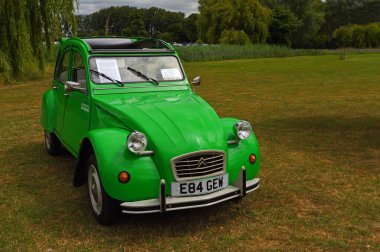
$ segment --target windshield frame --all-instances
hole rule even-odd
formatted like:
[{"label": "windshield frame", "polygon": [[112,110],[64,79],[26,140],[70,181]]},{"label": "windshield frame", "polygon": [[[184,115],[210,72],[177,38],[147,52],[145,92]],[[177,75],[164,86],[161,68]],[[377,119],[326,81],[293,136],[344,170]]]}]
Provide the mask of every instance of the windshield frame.
[{"label": "windshield frame", "polygon": [[[169,54],[161,55],[163,54],[157,55],[144,55],[140,54],[136,55],[122,55],[98,54],[94,54],[89,57],[88,58],[89,78],[91,82],[98,86],[99,85],[106,85],[115,84],[117,85],[119,83],[111,82],[106,82],[100,83],[95,81],[92,76],[93,74],[90,70],[90,65],[91,67],[90,61],[94,58],[105,58],[136,57],[174,57],[177,61],[182,75],[182,79],[174,80],[159,80],[159,83],[181,82],[182,82],[186,80],[186,76],[181,63],[177,55]],[[142,78],[141,77],[141,81],[127,82],[121,81],[124,85],[137,84],[143,84],[147,83],[152,84],[151,81],[146,80]]]}]

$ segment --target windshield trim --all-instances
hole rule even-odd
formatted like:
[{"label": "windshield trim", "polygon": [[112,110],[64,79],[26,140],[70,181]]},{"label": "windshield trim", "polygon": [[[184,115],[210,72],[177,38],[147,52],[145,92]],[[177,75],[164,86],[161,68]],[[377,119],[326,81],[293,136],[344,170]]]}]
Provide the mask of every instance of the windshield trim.
[{"label": "windshield trim", "polygon": [[[168,55],[164,54],[166,55],[91,55],[88,59],[88,66],[90,71],[90,60],[93,58],[98,57],[102,57],[107,58],[107,57],[111,58],[122,57],[174,57],[177,61],[182,75],[182,79],[174,80],[160,80],[159,83],[180,82],[185,80],[186,78],[185,74],[183,70],[182,65],[179,59],[176,55]],[[151,85],[151,82],[147,80],[142,79],[141,81],[127,82],[120,81],[124,84],[124,85],[148,83]],[[92,74],[89,70],[90,78],[91,82],[95,84],[96,85],[103,85],[118,84],[110,81],[108,82],[101,83],[94,81],[92,77]]]}]

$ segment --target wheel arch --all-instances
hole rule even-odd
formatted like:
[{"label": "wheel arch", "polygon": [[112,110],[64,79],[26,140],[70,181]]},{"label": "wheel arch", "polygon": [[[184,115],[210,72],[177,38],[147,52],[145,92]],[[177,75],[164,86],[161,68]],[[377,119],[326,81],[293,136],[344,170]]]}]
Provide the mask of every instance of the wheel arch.
[{"label": "wheel arch", "polygon": [[[87,181],[87,171],[86,169],[87,159],[93,152],[96,158],[99,177],[105,192],[113,199],[124,201],[131,201],[145,199],[158,198],[158,190],[161,178],[152,156],[138,156],[128,150],[127,145],[127,138],[130,132],[128,130],[120,128],[100,128],[88,132],[86,136],[82,139],[80,150],[77,157],[78,159],[75,173],[73,181],[73,186],[78,187],[84,185]],[[118,180],[118,174],[122,171],[126,171],[130,174],[131,180],[127,183],[120,183]]]},{"label": "wheel arch", "polygon": [[82,140],[80,150],[78,156],[78,161],[77,161],[75,173],[73,183],[75,187],[79,187],[85,184],[86,182],[86,163],[89,157],[93,152],[94,154],[94,149],[91,140],[87,137],[86,137]]},{"label": "wheel arch", "polygon": [[[106,179],[107,172],[105,172],[105,167],[109,167],[109,162],[113,160],[112,156],[117,155],[117,153],[121,154],[119,149],[123,149],[126,144],[126,140],[129,133],[127,130],[118,128],[103,128],[99,129],[96,129],[88,132],[85,136],[81,142],[76,169],[73,182],[74,186],[77,187],[84,185],[86,182],[87,175],[86,166],[87,160],[92,153],[95,154],[97,160],[99,176],[103,184],[107,182]],[[127,151],[127,155],[122,155],[121,159],[130,159],[133,155]]]}]

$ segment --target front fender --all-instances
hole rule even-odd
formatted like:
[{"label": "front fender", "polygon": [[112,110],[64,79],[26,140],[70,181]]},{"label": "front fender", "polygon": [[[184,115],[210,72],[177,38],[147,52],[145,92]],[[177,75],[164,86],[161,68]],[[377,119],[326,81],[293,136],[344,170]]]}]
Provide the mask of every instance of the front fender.
[{"label": "front fender", "polygon": [[[127,137],[130,132],[124,129],[116,128],[90,130],[84,139],[88,139],[91,143],[94,154],[95,153],[98,166],[98,170],[101,182],[106,193],[113,198],[122,201],[134,201],[154,198],[158,198],[159,188],[161,178],[152,157],[150,156],[137,156],[129,151],[126,143]],[[130,175],[130,181],[125,184],[118,182],[118,174],[122,171],[127,171]]]},{"label": "front fender", "polygon": [[[246,170],[246,179],[250,180],[257,177],[259,171],[260,161],[261,157],[260,156],[259,144],[257,139],[253,131],[251,135],[248,139],[242,140],[235,144],[228,144],[227,165],[228,170],[230,183],[234,183],[238,178],[239,172],[241,166],[245,166]],[[227,140],[235,140],[237,137],[235,131],[235,124],[241,120],[234,118],[220,118],[224,129],[225,135]],[[256,161],[254,164],[250,164],[249,159],[250,154],[256,154]]]},{"label": "front fender", "polygon": [[49,132],[53,132],[55,128],[55,125],[57,113],[57,101],[56,92],[53,91],[55,90],[49,90],[44,93],[42,100],[40,122],[43,128]]}]

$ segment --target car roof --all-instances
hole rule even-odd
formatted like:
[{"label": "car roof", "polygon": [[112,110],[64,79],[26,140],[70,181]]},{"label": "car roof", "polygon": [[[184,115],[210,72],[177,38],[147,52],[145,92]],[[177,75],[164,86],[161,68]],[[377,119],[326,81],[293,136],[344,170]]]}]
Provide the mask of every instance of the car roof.
[{"label": "car roof", "polygon": [[101,49],[125,49],[130,47],[133,43],[132,39],[126,38],[83,38],[82,40],[88,44],[91,48],[96,50]]},{"label": "car roof", "polygon": [[61,38],[61,43],[70,43],[70,41],[76,41],[82,44],[86,47],[88,52],[93,53],[110,53],[133,52],[174,52],[174,48],[169,44],[163,40],[151,38],[146,38],[112,37],[84,37],[82,38]]}]

